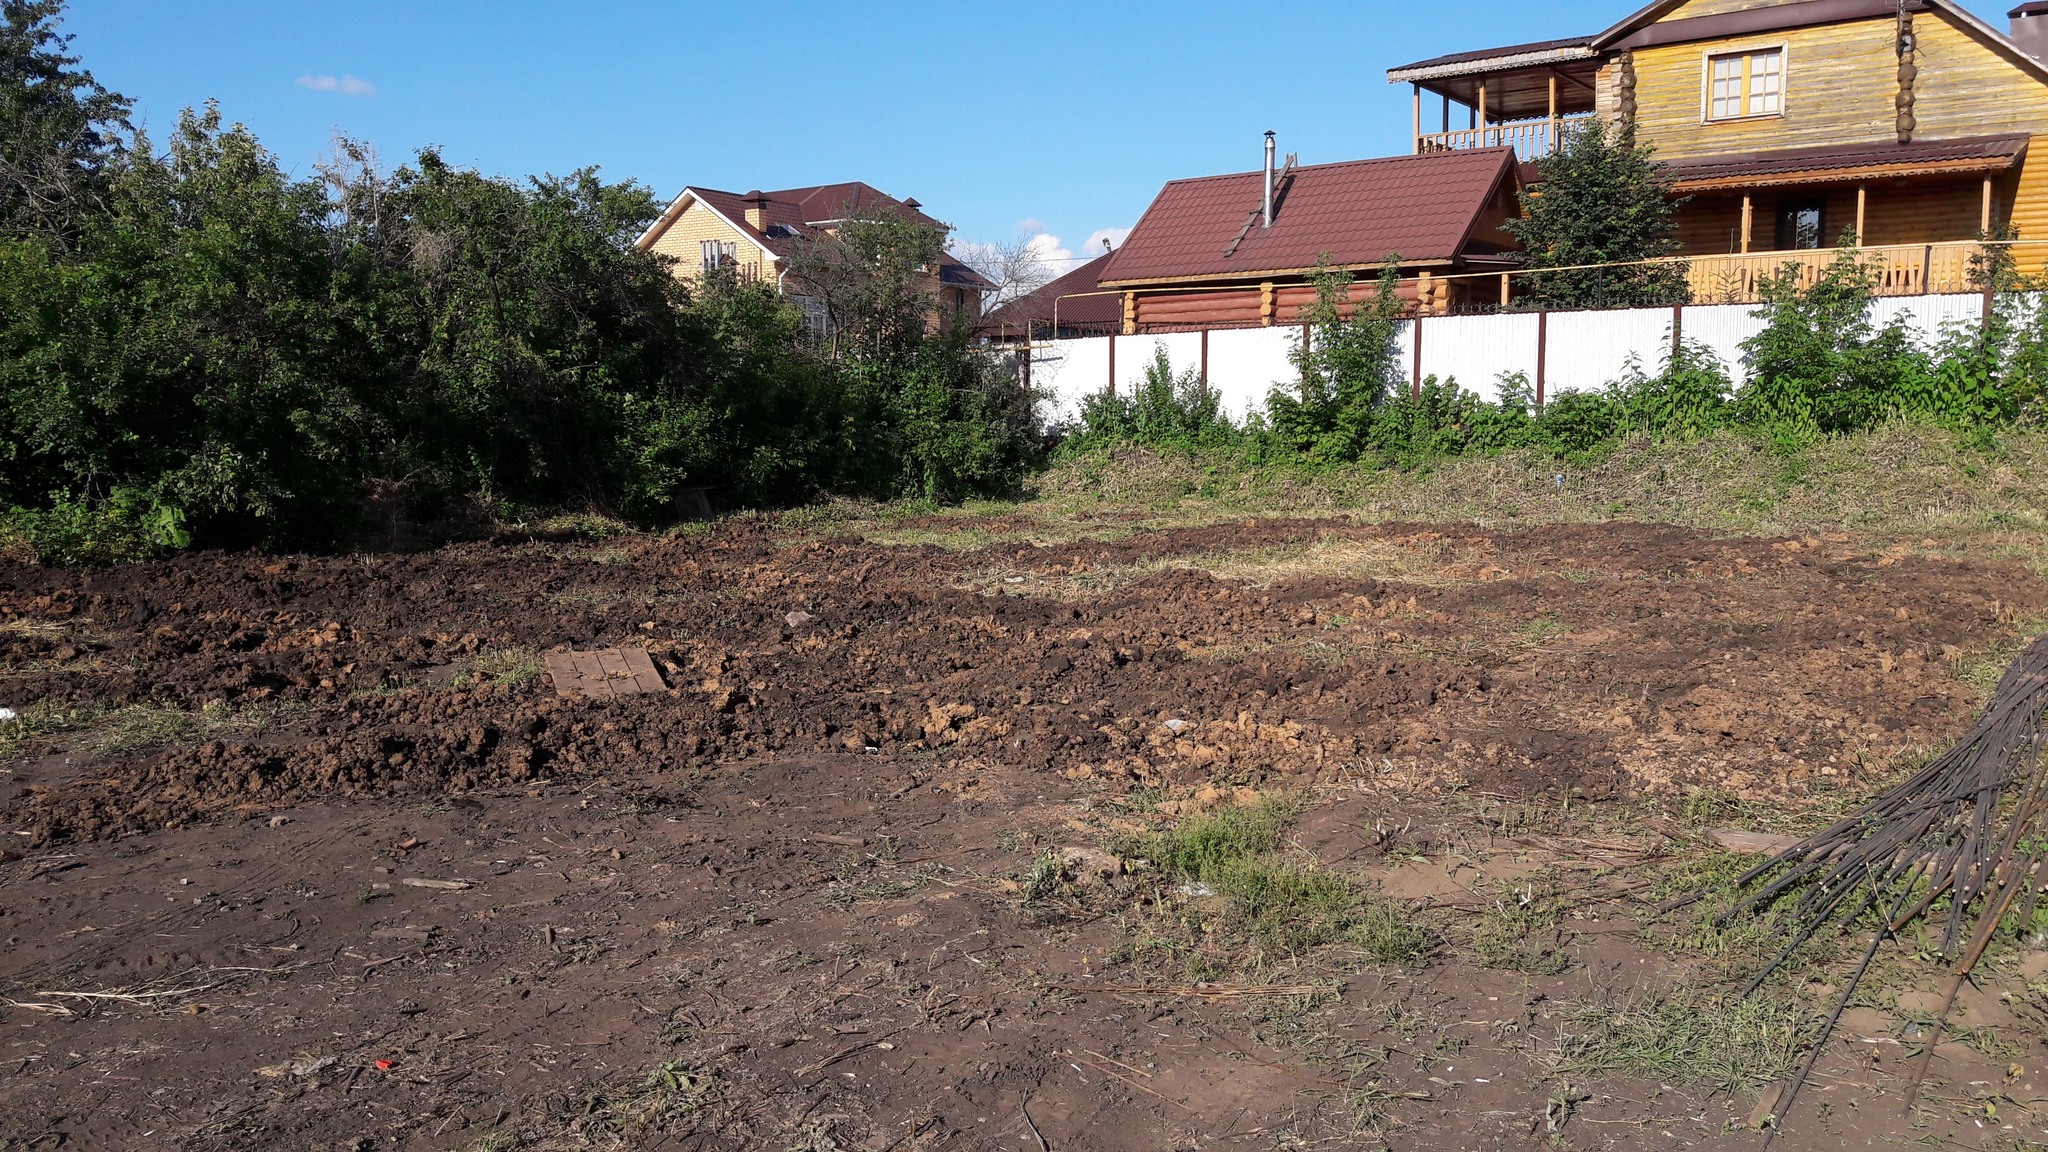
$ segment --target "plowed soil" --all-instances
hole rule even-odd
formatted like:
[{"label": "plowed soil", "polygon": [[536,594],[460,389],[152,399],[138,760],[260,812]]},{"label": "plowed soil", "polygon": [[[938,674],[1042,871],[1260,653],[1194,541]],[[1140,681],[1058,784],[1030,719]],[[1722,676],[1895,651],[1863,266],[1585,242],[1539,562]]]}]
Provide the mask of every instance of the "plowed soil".
[{"label": "plowed soil", "polygon": [[[891,546],[728,522],[695,537],[503,542],[367,558],[202,556],[93,572],[0,567],[0,704],[37,720],[0,758],[0,1148],[505,1148],[522,1147],[1009,1149],[1691,1147],[1738,1141],[1756,1094],[1562,1072],[1563,1005],[1691,980],[1696,969],[1635,937],[1630,887],[1694,839],[1675,824],[1523,834],[1493,810],[1674,812],[1701,793],[1795,810],[1864,789],[1967,729],[1981,691],[1958,674],[2048,607],[2048,588],[2021,566],[1952,560],[1914,542],[1727,539],[1643,524],[1512,531],[1328,521],[1254,522],[1048,545]],[[1027,901],[1022,887],[1048,847],[1087,846],[1256,792],[1310,796],[1298,847],[1397,896],[1455,912],[1484,908],[1499,882],[1609,859],[1558,933],[1559,972],[1491,972],[1448,945],[1424,968],[1319,960],[1314,994],[1203,989],[1132,944],[1137,920],[1166,913],[1124,878],[1066,874],[1059,899]],[[2039,1042],[2022,1055],[1946,1045],[1932,1112],[1898,1113],[1901,1049],[1868,1036],[1822,1062],[1830,1078],[1780,1146],[1834,1148],[1938,1136],[1974,1147],[2044,1133],[2026,1109]],[[669,690],[609,700],[558,697],[538,668],[541,653],[625,646],[649,650]],[[1972,1079],[2010,1087],[1988,1125]]]}]

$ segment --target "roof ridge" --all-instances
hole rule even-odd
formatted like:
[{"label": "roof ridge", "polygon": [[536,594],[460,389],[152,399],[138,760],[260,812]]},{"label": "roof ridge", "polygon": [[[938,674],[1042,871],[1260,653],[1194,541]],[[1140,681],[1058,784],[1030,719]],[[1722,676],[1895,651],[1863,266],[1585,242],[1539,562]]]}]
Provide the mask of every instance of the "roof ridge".
[{"label": "roof ridge", "polygon": [[[1439,151],[1298,165],[1293,170],[1297,176],[1304,172],[1372,164],[1383,164],[1465,157],[1514,151],[1510,145],[1497,145],[1483,148],[1463,149],[1447,149]],[[1208,181],[1262,177],[1264,169],[1254,169],[1249,171],[1213,174],[1204,176],[1176,178],[1167,181],[1167,185],[1198,183]]]}]

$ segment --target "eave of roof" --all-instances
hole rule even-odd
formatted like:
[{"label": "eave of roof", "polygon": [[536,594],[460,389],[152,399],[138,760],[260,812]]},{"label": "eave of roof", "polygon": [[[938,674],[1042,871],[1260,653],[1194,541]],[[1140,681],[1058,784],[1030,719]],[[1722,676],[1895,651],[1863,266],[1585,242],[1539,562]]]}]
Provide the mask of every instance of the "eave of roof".
[{"label": "eave of roof", "polygon": [[1948,175],[2009,170],[2025,156],[2031,139],[2026,133],[1997,135],[1899,144],[1835,145],[1689,158],[1667,162],[1665,169],[1676,191],[1685,192],[1839,182],[1881,177]]},{"label": "eave of roof", "polygon": [[1058,320],[1063,327],[1081,329],[1120,326],[1123,318],[1121,294],[1102,292],[1100,277],[1111,257],[1107,254],[1091,259],[1034,291],[994,309],[981,318],[977,328],[984,331],[1027,330],[1028,326],[1049,325]]},{"label": "eave of roof", "polygon": [[1597,54],[1591,47],[1593,36],[1584,36],[1452,54],[1390,69],[1387,74],[1390,83],[1417,82],[1508,69],[1538,66],[1594,58]]}]

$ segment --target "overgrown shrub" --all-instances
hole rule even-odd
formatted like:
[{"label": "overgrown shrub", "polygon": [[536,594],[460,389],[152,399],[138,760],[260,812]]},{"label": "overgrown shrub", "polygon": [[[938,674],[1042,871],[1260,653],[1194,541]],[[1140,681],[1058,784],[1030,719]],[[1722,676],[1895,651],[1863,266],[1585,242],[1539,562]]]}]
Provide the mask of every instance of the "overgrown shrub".
[{"label": "overgrown shrub", "polygon": [[1662,438],[1695,439],[1724,427],[1728,423],[1733,388],[1726,371],[1710,348],[1696,342],[1680,340],[1668,355],[1661,371],[1655,376],[1647,376],[1634,364],[1613,389],[1628,427]]},{"label": "overgrown shrub", "polygon": [[452,166],[430,149],[396,172],[379,172],[367,148],[344,139],[316,179],[293,179],[250,133],[211,106],[182,116],[164,148],[125,126],[126,103],[78,71],[53,30],[61,4],[42,0],[0,10],[0,508],[10,551],[55,560],[107,561],[187,544],[325,547],[349,542],[368,507],[426,519],[463,507],[522,521],[581,510],[655,524],[681,514],[687,489],[715,488],[726,504],[788,504],[825,492],[945,500],[1012,490],[1043,453],[1030,395],[941,317],[912,256],[940,251],[945,230],[918,218],[849,220],[842,237],[813,245],[807,265],[845,337],[820,339],[775,288],[715,278],[692,288],[633,242],[660,209],[645,187],[602,181],[593,169],[515,183]]},{"label": "overgrown shrub", "polygon": [[1900,316],[1879,329],[1870,316],[1879,272],[1875,265],[1861,257],[1851,236],[1810,284],[1801,285],[1799,267],[1790,264],[1762,285],[1764,329],[1743,344],[1751,375],[1739,398],[1743,423],[1769,436],[1797,438],[1818,433],[1838,433],[1868,427],[1900,409],[1902,396],[1926,388],[1922,379],[1931,371],[1926,355],[1916,347],[1906,320]]},{"label": "overgrown shrub", "polygon": [[1317,291],[1315,302],[1303,310],[1301,320],[1310,327],[1310,340],[1290,355],[1301,376],[1297,389],[1275,388],[1268,394],[1267,419],[1271,439],[1282,448],[1322,461],[1355,461],[1369,446],[1378,409],[1399,390],[1399,339],[1406,326],[1406,304],[1397,296],[1399,256],[1389,255],[1375,288],[1357,300],[1350,272],[1320,268],[1311,279]]},{"label": "overgrown shrub", "polygon": [[1198,370],[1191,368],[1175,374],[1164,343],[1155,345],[1154,353],[1134,394],[1126,396],[1107,390],[1083,397],[1078,428],[1068,437],[1073,449],[1085,449],[1113,443],[1136,443],[1159,447],[1191,448],[1224,446],[1235,438],[1239,430],[1222,414],[1218,397],[1207,388]]}]

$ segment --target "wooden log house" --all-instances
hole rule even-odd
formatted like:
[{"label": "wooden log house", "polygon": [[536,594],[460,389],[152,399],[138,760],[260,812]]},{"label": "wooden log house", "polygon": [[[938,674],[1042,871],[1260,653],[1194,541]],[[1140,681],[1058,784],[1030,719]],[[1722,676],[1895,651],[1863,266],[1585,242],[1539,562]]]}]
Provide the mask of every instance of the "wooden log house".
[{"label": "wooden log house", "polygon": [[[1114,292],[1124,334],[1297,323],[1317,294],[1312,278],[1319,267],[1351,272],[1353,301],[1372,291],[1379,274],[1391,262],[1402,276],[1401,294],[1417,311],[1441,314],[1497,290],[1459,274],[1512,268],[1516,243],[1501,226],[1519,212],[1519,167],[1511,147],[1431,151],[1410,156],[1314,165],[1274,164],[1270,132],[1265,169],[1168,182],[1097,276],[1097,292]],[[1062,308],[1079,306],[1084,296],[1061,301]]]},{"label": "wooden log house", "polygon": [[1882,292],[1897,294],[1967,290],[1978,239],[2008,227],[2018,232],[2021,264],[2031,270],[2048,262],[2048,245],[2029,247],[2027,238],[2048,241],[2048,153],[2033,150],[2048,129],[2048,3],[2036,0],[2012,10],[2009,36],[1949,0],[1661,0],[1594,35],[1448,55],[1389,70],[1389,80],[1412,85],[1415,155],[1511,148],[1526,164],[1550,152],[1570,125],[1586,117],[1631,118],[1688,199],[1677,214],[1677,232],[1698,302],[1754,300],[1758,281],[1791,263],[1808,277],[1832,257],[1826,250],[1851,235],[1883,270]]}]

